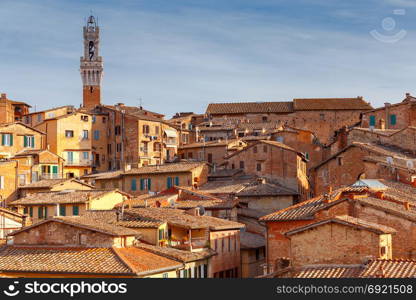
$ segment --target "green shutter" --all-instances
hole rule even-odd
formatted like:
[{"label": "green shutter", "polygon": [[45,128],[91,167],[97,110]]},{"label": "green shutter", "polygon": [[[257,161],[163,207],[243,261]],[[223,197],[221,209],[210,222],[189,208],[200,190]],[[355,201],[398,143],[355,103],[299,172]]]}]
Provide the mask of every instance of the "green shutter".
[{"label": "green shutter", "polygon": [[167,177],[167,187],[168,189],[172,187],[172,178],[171,177]]},{"label": "green shutter", "polygon": [[10,146],[13,146],[13,134],[10,134]]},{"label": "green shutter", "polygon": [[136,183],[137,185],[136,179],[132,179],[131,184],[131,189],[132,191],[136,191],[137,188]]},{"label": "green shutter", "polygon": [[31,140],[32,141],[31,146],[33,148],[35,148],[35,137],[33,136],[32,135]]},{"label": "green shutter", "polygon": [[39,219],[43,218],[43,207],[38,207],[38,217]]},{"label": "green shutter", "polygon": [[2,145],[5,145],[5,134],[2,134]]},{"label": "green shutter", "polygon": [[59,211],[60,216],[66,216],[66,206],[64,205],[60,205],[60,213]]},{"label": "green shutter", "polygon": [[53,167],[52,165],[52,173],[54,174],[58,174],[58,166],[54,165]]},{"label": "green shutter", "polygon": [[73,216],[78,216],[79,214],[79,207],[77,206],[73,206]]},{"label": "green shutter", "polygon": [[148,189],[150,192],[151,188],[151,180],[149,177],[148,182]]},{"label": "green shutter", "polygon": [[29,207],[29,216],[32,217],[33,217],[33,207],[31,207],[33,206]]},{"label": "green shutter", "polygon": [[396,125],[396,116],[397,115],[394,114],[390,115],[390,125]]},{"label": "green shutter", "polygon": [[144,190],[144,179],[140,179],[140,190]]},{"label": "green shutter", "polygon": [[368,125],[372,126],[375,126],[376,124],[376,118],[373,114],[371,117],[370,115],[370,124]]},{"label": "green shutter", "polygon": [[44,217],[47,218],[47,208],[45,205],[44,210]]},{"label": "green shutter", "polygon": [[175,185],[178,186],[179,186],[179,177],[175,177]]},{"label": "green shutter", "polygon": [[24,147],[27,147],[28,142],[27,141],[27,136],[24,136]]}]

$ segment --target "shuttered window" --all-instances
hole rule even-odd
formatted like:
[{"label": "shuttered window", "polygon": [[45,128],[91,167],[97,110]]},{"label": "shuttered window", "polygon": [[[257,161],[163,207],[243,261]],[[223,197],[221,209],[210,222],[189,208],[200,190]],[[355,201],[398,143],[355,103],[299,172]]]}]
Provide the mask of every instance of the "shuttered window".
[{"label": "shuttered window", "polygon": [[179,176],[175,177],[175,185],[178,186],[179,186],[179,177],[177,177]]},{"label": "shuttered window", "polygon": [[390,117],[390,125],[396,125],[397,121],[396,119],[396,115],[395,114],[391,114]]},{"label": "shuttered window", "polygon": [[132,191],[136,191],[137,189],[137,183],[136,179],[132,179],[131,182],[131,189]]},{"label": "shuttered window", "polygon": [[73,206],[73,214],[74,216],[78,216],[79,214],[79,207],[77,206]]},{"label": "shuttered window", "polygon": [[376,118],[373,114],[371,117],[370,115],[369,121],[370,119],[370,124],[368,125],[372,126],[375,126],[376,124]]},{"label": "shuttered window", "polygon": [[60,217],[61,216],[66,216],[66,206],[64,205],[60,205],[59,210]]}]

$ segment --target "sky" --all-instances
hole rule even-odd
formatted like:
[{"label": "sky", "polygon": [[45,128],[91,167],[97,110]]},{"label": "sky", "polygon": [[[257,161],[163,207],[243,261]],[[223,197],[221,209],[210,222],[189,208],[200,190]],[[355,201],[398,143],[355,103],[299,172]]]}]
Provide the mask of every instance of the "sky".
[{"label": "sky", "polygon": [[70,1],[50,0],[0,0],[0,92],[6,93],[10,99],[28,102],[37,111],[63,105],[79,106],[82,101],[82,85],[79,71],[80,57],[83,51],[82,32],[86,17],[92,13],[97,16],[101,32],[101,55],[104,61],[104,77],[102,83],[102,102],[106,104],[122,103],[138,106],[141,100],[144,108],[171,116],[178,111],[203,113],[210,102],[275,101],[290,101],[294,98],[335,97],[351,97],[362,96],[375,107],[403,100],[406,92],[416,95],[416,0],[210,0],[135,0],[74,0]]}]

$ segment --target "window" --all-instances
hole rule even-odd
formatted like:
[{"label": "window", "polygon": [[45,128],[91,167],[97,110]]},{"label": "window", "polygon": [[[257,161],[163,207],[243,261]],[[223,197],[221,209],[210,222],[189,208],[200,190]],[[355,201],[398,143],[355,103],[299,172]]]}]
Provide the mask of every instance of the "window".
[{"label": "window", "polygon": [[159,229],[158,232],[158,238],[159,240],[163,240],[164,238],[164,234],[165,236],[164,231],[164,229]]},{"label": "window", "polygon": [[33,217],[33,207],[31,207],[33,206],[29,207],[29,216],[32,217]]},{"label": "window", "polygon": [[136,191],[137,189],[137,183],[136,179],[132,179],[131,182],[131,189],[132,191]]},{"label": "window", "polygon": [[142,129],[143,127],[143,134],[149,134],[150,133],[150,129],[149,125],[143,125]]},{"label": "window", "polygon": [[72,138],[74,135],[74,131],[72,130],[66,130],[65,133],[65,137],[68,138]]},{"label": "window", "polygon": [[114,127],[116,128],[114,129],[115,133],[116,136],[121,134],[121,127],[118,125]]},{"label": "window", "polygon": [[102,119],[102,123],[106,123],[106,117],[103,117]]},{"label": "window", "polygon": [[179,186],[179,177],[175,177],[175,185],[178,186]]},{"label": "window", "polygon": [[89,156],[89,152],[83,152],[83,158],[84,160],[88,160]]},{"label": "window", "polygon": [[213,157],[212,153],[208,153],[208,162],[211,163],[212,163]]},{"label": "window", "polygon": [[267,122],[268,119],[267,116],[263,116],[262,119],[263,122]]},{"label": "window", "polygon": [[40,122],[42,121],[42,116],[43,115],[39,114],[37,116],[37,121]]},{"label": "window", "polygon": [[92,123],[95,123],[96,121],[96,117],[94,114],[92,117]]},{"label": "window", "polygon": [[122,144],[121,143],[117,143],[116,146],[116,152],[121,152],[122,150]]},{"label": "window", "polygon": [[320,114],[320,120],[325,120],[325,114]]},{"label": "window", "polygon": [[172,187],[173,185],[173,178],[171,177],[167,177],[167,187],[168,189]]},{"label": "window", "polygon": [[168,278],[168,273],[163,273],[163,278]]},{"label": "window", "polygon": [[231,239],[232,241],[231,236],[229,236],[228,239],[228,250],[230,253],[231,249]]},{"label": "window", "polygon": [[338,165],[341,166],[343,165],[343,158],[342,157],[338,157],[337,159],[338,161]]},{"label": "window", "polygon": [[68,163],[72,163],[73,161],[73,154],[75,153],[71,152],[67,152],[67,161]]},{"label": "window", "polygon": [[139,150],[145,154],[149,153],[148,152],[148,142],[142,142],[141,145],[141,149]]},{"label": "window", "polygon": [[107,154],[112,154],[112,146],[113,145],[109,144],[107,146]]},{"label": "window", "polygon": [[24,174],[20,174],[18,175],[19,181],[19,185],[22,186],[26,184],[26,175]]},{"label": "window", "polygon": [[95,140],[99,140],[100,136],[100,131],[99,130],[95,130],[94,133],[94,138]]},{"label": "window", "polygon": [[159,143],[154,143],[153,146],[153,151],[158,152],[162,151],[161,150],[161,144]]},{"label": "window", "polygon": [[26,148],[34,148],[35,146],[35,140],[34,136],[23,136],[24,141],[23,141],[25,149]]},{"label": "window", "polygon": [[79,206],[75,205],[71,208],[73,208],[72,214],[74,215],[72,216],[78,216],[79,214]]},{"label": "window", "polygon": [[82,137],[83,140],[87,140],[88,138],[89,133],[88,130],[83,130]]},{"label": "window", "polygon": [[151,188],[151,179],[149,178],[142,179],[144,178],[140,179],[140,190],[150,190]]},{"label": "window", "polygon": [[238,137],[244,137],[244,132],[238,132]]},{"label": "window", "polygon": [[309,153],[307,152],[305,152],[305,157],[308,161],[310,157],[309,158]]},{"label": "window", "polygon": [[268,149],[267,145],[264,145],[263,149],[264,153],[267,153],[267,149]]},{"label": "window", "polygon": [[262,169],[261,163],[257,163],[257,166],[256,167],[257,171],[261,171]]},{"label": "window", "polygon": [[391,114],[390,117],[390,125],[396,125],[397,121],[396,119],[396,115],[395,114]]},{"label": "window", "polygon": [[244,161],[240,161],[240,163],[239,161],[240,169],[244,169],[245,165],[244,167]]},{"label": "window", "polygon": [[38,218],[41,219],[44,217],[43,214],[44,210],[43,207],[39,206],[41,207],[38,207]]},{"label": "window", "polygon": [[81,120],[85,122],[89,121],[88,120],[88,116],[84,115],[81,115]]},{"label": "window", "polygon": [[4,187],[4,179],[5,177],[4,176],[0,176],[0,189],[4,189],[5,185]]},{"label": "window", "polygon": [[381,248],[380,246],[380,256],[382,256],[386,255],[387,251],[387,247],[386,246],[382,246]]},{"label": "window", "polygon": [[375,126],[376,124],[376,117],[373,115],[369,117],[369,125],[371,126]]},{"label": "window", "polygon": [[253,149],[253,153],[257,153],[257,146],[254,146]]},{"label": "window", "polygon": [[284,141],[284,137],[280,136],[279,135],[276,139],[277,142],[283,143]]},{"label": "window", "polygon": [[2,143],[0,143],[4,146],[13,146],[13,134],[2,134]]},{"label": "window", "polygon": [[66,206],[64,205],[60,205],[59,208],[59,215],[62,216],[66,216]]}]

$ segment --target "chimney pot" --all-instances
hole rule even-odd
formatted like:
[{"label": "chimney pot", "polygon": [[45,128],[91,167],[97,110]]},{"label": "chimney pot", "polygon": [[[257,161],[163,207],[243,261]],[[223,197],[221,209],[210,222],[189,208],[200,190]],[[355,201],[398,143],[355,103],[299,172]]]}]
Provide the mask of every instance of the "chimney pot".
[{"label": "chimney pot", "polygon": [[407,201],[405,201],[404,204],[405,209],[408,211],[410,210],[410,203]]},{"label": "chimney pot", "polygon": [[1,98],[2,100],[6,100],[7,98],[7,97],[6,93],[1,93]]}]

